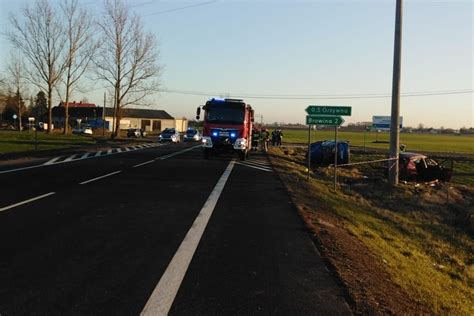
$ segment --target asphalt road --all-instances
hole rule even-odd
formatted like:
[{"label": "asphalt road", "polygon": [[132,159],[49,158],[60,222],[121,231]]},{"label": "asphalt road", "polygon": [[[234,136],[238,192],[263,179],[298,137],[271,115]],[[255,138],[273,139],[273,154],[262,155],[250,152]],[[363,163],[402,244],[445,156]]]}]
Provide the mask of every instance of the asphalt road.
[{"label": "asphalt road", "polygon": [[161,315],[245,315],[249,314],[302,315],[336,315],[351,314],[340,289],[327,269],[289,198],[265,156],[257,154],[244,163],[226,156],[203,160],[201,149],[194,144],[171,144],[112,155],[29,168],[8,172],[3,171],[25,167],[12,165],[0,170],[0,315]]}]

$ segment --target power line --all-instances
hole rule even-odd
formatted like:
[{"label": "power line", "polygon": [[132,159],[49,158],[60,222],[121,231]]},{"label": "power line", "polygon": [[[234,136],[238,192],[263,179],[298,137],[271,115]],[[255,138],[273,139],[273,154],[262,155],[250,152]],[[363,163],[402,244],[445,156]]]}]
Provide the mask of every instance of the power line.
[{"label": "power line", "polygon": [[194,4],[185,6],[167,10],[160,11],[143,15],[140,16],[144,17],[161,14],[178,11],[194,7],[202,6],[211,4],[216,2],[219,0],[212,0],[214,1],[210,1]]},{"label": "power line", "polygon": [[[245,93],[228,93],[227,96],[235,98],[258,99],[289,100],[301,100],[324,99],[367,99],[390,98],[391,94],[380,94],[375,93],[361,94],[330,95],[276,95],[266,94],[268,95]],[[455,90],[433,91],[426,91],[402,93],[400,97],[417,97],[428,96],[445,95],[466,94],[470,94],[474,93],[474,90]],[[222,93],[195,91],[191,91],[171,89],[164,89],[160,92],[167,93],[203,96],[223,95]]]}]

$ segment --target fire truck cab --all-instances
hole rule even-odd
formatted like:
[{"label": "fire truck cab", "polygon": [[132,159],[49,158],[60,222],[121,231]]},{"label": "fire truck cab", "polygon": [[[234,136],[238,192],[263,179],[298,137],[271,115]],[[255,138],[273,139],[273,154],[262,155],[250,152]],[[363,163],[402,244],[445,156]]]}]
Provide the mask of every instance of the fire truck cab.
[{"label": "fire truck cab", "polygon": [[201,107],[204,111],[204,121],[203,126],[202,141],[204,152],[204,158],[207,159],[212,155],[217,153],[226,151],[237,152],[241,160],[246,160],[251,147],[252,127],[254,119],[254,111],[250,105],[239,99],[228,99],[212,98],[203,106],[197,108],[196,119],[200,119]]}]

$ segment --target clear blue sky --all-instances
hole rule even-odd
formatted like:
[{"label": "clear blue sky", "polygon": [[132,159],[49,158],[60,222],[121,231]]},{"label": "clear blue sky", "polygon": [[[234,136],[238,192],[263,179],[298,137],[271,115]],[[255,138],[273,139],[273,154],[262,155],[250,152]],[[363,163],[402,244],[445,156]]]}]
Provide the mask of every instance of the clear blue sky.
[{"label": "clear blue sky", "polygon": [[[351,1],[233,1],[221,0],[207,4],[203,1],[177,1],[141,0],[129,2],[143,19],[147,29],[155,33],[159,41],[160,62],[164,67],[161,79],[163,89],[209,93],[209,97],[217,95],[320,95],[391,94],[395,0]],[[474,90],[473,77],[474,8],[472,1],[416,1],[404,0],[402,74],[402,93],[426,91]],[[473,93],[416,97],[402,97],[401,102],[401,113],[404,118],[404,125],[415,125],[454,127],[474,127]],[[370,121],[373,115],[389,115],[391,98],[367,99],[324,99],[320,97],[312,100],[282,100],[245,98],[267,122],[304,122],[306,107],[310,104],[347,105],[353,107],[353,114],[347,122]],[[174,116],[193,118],[197,106],[204,103],[207,97],[163,92],[150,99],[153,108],[164,109]],[[9,12],[16,12],[29,0],[0,0],[2,28],[8,27],[6,19]],[[87,93],[88,100],[102,105],[102,88]],[[2,37],[0,43],[0,66],[10,49],[9,43]],[[101,8],[101,1],[82,0],[99,14]],[[204,4],[185,9],[173,11],[194,4]]]}]

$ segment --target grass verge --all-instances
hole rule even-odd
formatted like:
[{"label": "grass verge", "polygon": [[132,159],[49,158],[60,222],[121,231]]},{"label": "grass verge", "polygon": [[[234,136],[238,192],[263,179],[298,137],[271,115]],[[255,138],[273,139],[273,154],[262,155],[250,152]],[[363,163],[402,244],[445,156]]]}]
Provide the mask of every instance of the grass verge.
[{"label": "grass verge", "polygon": [[[38,132],[37,137],[37,151],[45,150],[69,148],[89,144],[94,144],[97,142],[91,137],[76,135],[67,135],[52,133],[54,134],[48,134],[44,132]],[[22,131],[24,132],[10,131],[0,131],[0,154],[18,152],[35,151],[35,136],[34,132]]]},{"label": "grass verge", "polygon": [[[451,184],[449,204],[445,199],[447,187],[441,183],[434,186],[424,185],[402,185],[393,191],[383,179],[367,177],[358,169],[342,169],[338,175],[340,186],[337,192],[332,191],[331,170],[326,169],[316,169],[313,174],[314,181],[306,182],[305,168],[302,164],[304,154],[295,150],[285,153],[280,149],[272,149],[270,153],[273,164],[287,186],[294,201],[305,204],[301,207],[306,210],[304,216],[310,227],[321,227],[322,219],[321,213],[325,211],[339,219],[343,228],[364,245],[375,258],[373,265],[383,262],[380,267],[390,276],[388,282],[395,284],[404,294],[419,305],[418,313],[425,307],[433,314],[474,315],[474,243],[472,238],[474,233],[474,190],[471,186]],[[338,257],[347,257],[346,262],[341,264],[339,258],[333,260],[342,281],[353,282],[347,279],[359,279],[344,272],[347,267],[356,264],[352,261],[364,259],[344,254]],[[369,287],[374,283],[367,284],[361,291],[386,292],[375,296],[376,304],[382,304],[379,299],[389,299],[393,291],[386,280],[373,285],[381,288],[374,290]],[[408,306],[400,305],[397,310],[396,302],[386,309],[402,314],[414,312]],[[342,240],[328,239],[326,247],[344,247]],[[321,234],[321,230],[315,229],[315,234]],[[356,288],[349,284],[348,289]],[[350,249],[351,245],[346,245],[346,249]]]}]

